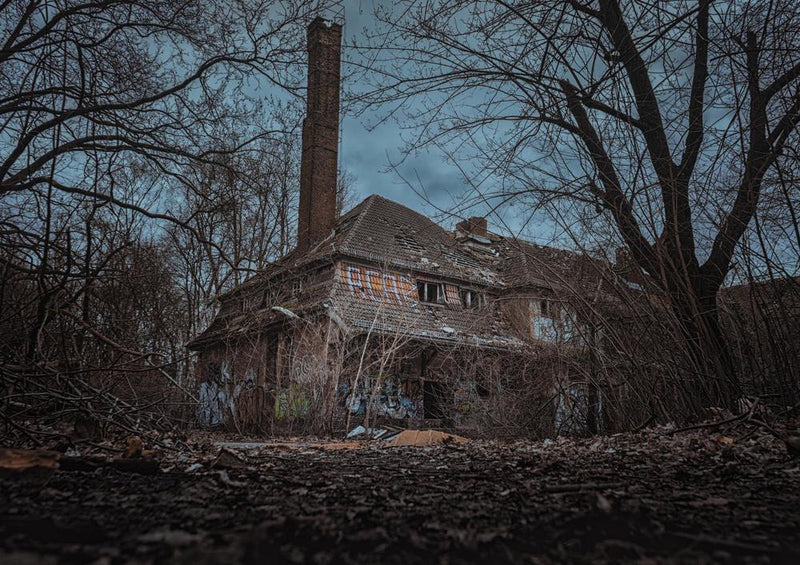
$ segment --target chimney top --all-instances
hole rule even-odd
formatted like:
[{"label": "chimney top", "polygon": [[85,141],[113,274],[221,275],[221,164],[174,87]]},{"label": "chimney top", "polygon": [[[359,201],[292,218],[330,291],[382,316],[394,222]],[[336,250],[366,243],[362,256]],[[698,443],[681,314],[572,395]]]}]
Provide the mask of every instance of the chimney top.
[{"label": "chimney top", "polygon": [[341,30],[342,26],[341,24],[333,20],[324,18],[324,17],[318,15],[310,22],[307,29],[310,33],[312,29],[321,27],[327,29],[332,28]]},{"label": "chimney top", "polygon": [[488,223],[486,218],[474,216],[460,222],[456,226],[457,230],[466,234],[486,238],[488,230]]}]

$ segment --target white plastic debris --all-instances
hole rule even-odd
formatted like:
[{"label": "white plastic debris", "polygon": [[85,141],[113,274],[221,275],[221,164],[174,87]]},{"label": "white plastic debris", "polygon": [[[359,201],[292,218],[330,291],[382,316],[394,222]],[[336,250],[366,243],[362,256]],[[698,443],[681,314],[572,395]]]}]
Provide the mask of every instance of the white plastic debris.
[{"label": "white plastic debris", "polygon": [[347,434],[347,438],[353,438],[365,435],[368,437],[375,439],[379,439],[389,434],[389,430],[381,428],[375,428],[365,429],[363,425],[359,425],[353,429]]},{"label": "white plastic debris", "polygon": [[297,319],[300,317],[290,310],[286,308],[279,306],[272,306],[271,310],[278,312],[291,319]]}]

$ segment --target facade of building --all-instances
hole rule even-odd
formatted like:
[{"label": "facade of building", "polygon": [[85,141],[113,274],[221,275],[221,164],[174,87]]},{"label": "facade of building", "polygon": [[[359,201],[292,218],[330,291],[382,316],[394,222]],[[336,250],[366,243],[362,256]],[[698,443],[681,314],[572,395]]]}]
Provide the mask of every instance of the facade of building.
[{"label": "facade of building", "polygon": [[[374,194],[337,219],[336,202],[340,26],[317,19],[309,27],[308,114],[304,125],[297,249],[220,298],[220,309],[213,323],[189,345],[200,354],[201,399],[207,404],[202,417],[209,424],[232,420],[234,425],[263,427],[291,419],[314,421],[314,429],[330,430],[380,419],[406,426],[434,424],[459,428],[493,420],[497,426],[513,412],[538,413],[542,434],[578,413],[591,427],[599,397],[573,385],[580,380],[573,367],[585,365],[600,338],[595,321],[602,310],[604,321],[624,314],[622,294],[634,293],[609,263],[571,252],[536,245],[490,232],[485,218],[468,218],[451,232],[407,207]],[[512,398],[514,406],[499,406],[500,389]]]}]

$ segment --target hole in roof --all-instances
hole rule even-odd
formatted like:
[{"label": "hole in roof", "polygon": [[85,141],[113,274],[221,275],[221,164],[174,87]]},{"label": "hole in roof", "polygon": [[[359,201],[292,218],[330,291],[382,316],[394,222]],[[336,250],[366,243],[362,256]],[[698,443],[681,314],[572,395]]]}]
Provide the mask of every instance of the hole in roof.
[{"label": "hole in roof", "polygon": [[457,265],[474,268],[478,269],[482,267],[480,262],[468,255],[442,246],[441,252],[448,260]]},{"label": "hole in roof", "polygon": [[406,234],[395,234],[394,238],[397,243],[403,247],[412,251],[421,252],[425,249],[411,236]]}]

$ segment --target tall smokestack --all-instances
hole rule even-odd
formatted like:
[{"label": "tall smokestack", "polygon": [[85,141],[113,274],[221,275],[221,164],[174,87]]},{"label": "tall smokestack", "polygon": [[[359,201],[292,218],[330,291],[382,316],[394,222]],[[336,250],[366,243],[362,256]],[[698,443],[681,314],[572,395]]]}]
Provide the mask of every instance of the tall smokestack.
[{"label": "tall smokestack", "polygon": [[339,113],[340,64],[342,25],[334,23],[329,24],[318,16],[308,27],[308,55],[307,114],[303,125],[297,251],[303,253],[330,234],[335,227]]}]

